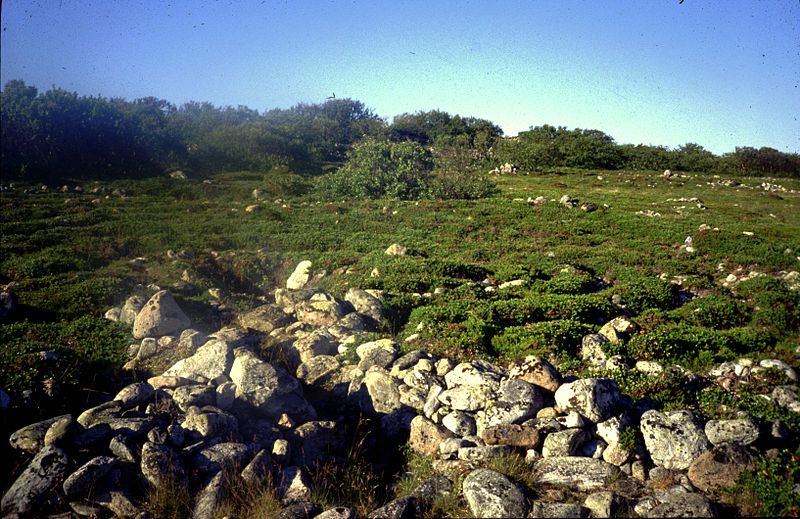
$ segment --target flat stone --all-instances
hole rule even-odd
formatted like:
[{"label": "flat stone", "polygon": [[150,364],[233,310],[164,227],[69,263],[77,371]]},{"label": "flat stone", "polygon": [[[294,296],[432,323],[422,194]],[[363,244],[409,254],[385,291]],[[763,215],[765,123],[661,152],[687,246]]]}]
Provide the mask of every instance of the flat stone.
[{"label": "flat stone", "polygon": [[482,431],[481,437],[487,445],[506,445],[528,449],[538,449],[541,445],[541,437],[537,429],[530,426],[514,424],[500,424],[495,426],[489,427]]},{"label": "flat stone", "polygon": [[90,460],[80,467],[68,477],[66,479],[63,484],[64,493],[69,497],[81,495],[95,486],[97,482],[111,470],[116,464],[116,459],[108,456],[98,456]]},{"label": "flat stone", "polygon": [[696,416],[690,411],[680,411],[660,412],[653,410],[648,410],[641,416],[640,427],[646,446],[654,464],[669,469],[684,470],[688,468],[694,459],[709,449],[711,445],[702,429]]},{"label": "flat stone", "polygon": [[43,447],[46,434],[49,428],[57,421],[70,418],[72,415],[62,415],[31,424],[20,429],[11,434],[9,441],[11,447],[18,450],[32,453],[36,453]]},{"label": "flat stone", "polygon": [[508,377],[522,379],[544,389],[553,394],[561,384],[562,380],[561,376],[557,369],[550,364],[547,360],[539,356],[533,355],[526,357],[521,361],[512,365],[509,370]]},{"label": "flat stone", "polygon": [[48,498],[51,492],[64,477],[69,463],[69,459],[66,452],[55,446],[44,446],[38,452],[31,462],[4,494],[0,503],[0,510],[5,518],[15,513],[25,517],[33,508]]},{"label": "flat stone", "polygon": [[581,491],[591,491],[599,489],[608,484],[619,472],[618,468],[602,460],[583,457],[548,457],[535,461],[534,470],[536,474],[536,483],[562,486]]},{"label": "flat stone", "polygon": [[519,485],[503,474],[489,469],[479,469],[471,472],[464,480],[462,486],[462,492],[469,505],[471,511],[474,516],[480,518],[509,517],[525,517],[528,512],[528,507],[524,492]]},{"label": "flat stone", "polygon": [[720,420],[711,420],[706,423],[704,431],[709,441],[714,445],[719,445],[732,443],[736,443],[744,445],[749,445],[755,442],[759,436],[759,427],[749,419],[743,417],[742,419]]},{"label": "flat stone", "polygon": [[458,385],[444,391],[438,396],[439,401],[444,405],[456,410],[467,411],[476,411],[485,407],[488,403],[496,398],[496,392],[490,385]]}]

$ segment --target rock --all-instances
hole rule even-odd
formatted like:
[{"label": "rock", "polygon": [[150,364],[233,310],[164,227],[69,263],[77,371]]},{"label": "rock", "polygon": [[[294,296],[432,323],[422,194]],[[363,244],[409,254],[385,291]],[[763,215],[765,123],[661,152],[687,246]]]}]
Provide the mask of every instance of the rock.
[{"label": "rock", "polygon": [[244,467],[248,460],[249,450],[246,444],[235,442],[221,442],[202,449],[193,455],[192,460],[195,470],[203,474],[211,474],[223,470],[230,470],[235,471]]},{"label": "rock", "polygon": [[289,351],[290,363],[294,369],[301,364],[318,355],[326,355],[335,356],[338,352],[338,344],[334,336],[324,329],[318,329],[308,335],[297,340],[292,344]]},{"label": "rock", "polygon": [[60,420],[66,419],[71,417],[71,415],[61,415],[56,417],[37,422],[24,427],[14,432],[9,438],[10,445],[15,449],[31,453],[36,453],[43,447],[46,434],[51,425]]},{"label": "rock", "polygon": [[18,306],[18,299],[15,293],[10,288],[16,283],[13,282],[6,285],[0,286],[0,322],[4,321],[12,315],[16,310]]},{"label": "rock", "polygon": [[346,507],[341,506],[337,506],[337,507],[329,509],[314,517],[314,519],[354,519],[355,515],[351,509]]},{"label": "rock", "polygon": [[414,451],[427,456],[431,456],[439,452],[439,446],[443,440],[454,437],[452,432],[434,423],[423,416],[417,416],[411,419],[409,441],[409,445]]},{"label": "rock", "polygon": [[322,464],[333,455],[341,451],[345,444],[345,433],[342,427],[334,421],[309,421],[295,428],[291,433],[293,444],[292,452],[295,464],[299,466],[310,466],[316,463]]},{"label": "rock", "polygon": [[296,290],[303,289],[309,281],[311,276],[310,270],[313,262],[306,260],[300,262],[287,280],[286,284],[286,288],[290,290]]},{"label": "rock", "polygon": [[537,429],[530,426],[514,424],[501,424],[483,429],[481,437],[487,445],[506,445],[528,449],[538,449],[541,444],[541,437]]},{"label": "rock", "polygon": [[563,205],[566,207],[571,209],[574,208],[577,203],[577,200],[573,199],[570,195],[566,194],[559,199],[559,204]]},{"label": "rock", "polygon": [[338,340],[344,341],[352,336],[354,336],[374,327],[370,319],[355,312],[351,312],[346,315],[328,327],[327,331]]},{"label": "rock", "polygon": [[488,403],[496,398],[496,394],[491,386],[483,385],[459,385],[446,390],[439,394],[438,399],[442,404],[455,410],[468,411],[476,411],[485,407]]},{"label": "rock", "polygon": [[100,423],[107,422],[112,419],[120,416],[125,409],[125,407],[122,402],[116,400],[112,400],[92,408],[88,409],[79,415],[77,420],[83,427],[88,428],[93,425]]},{"label": "rock", "polygon": [[170,293],[166,290],[162,290],[153,295],[136,317],[133,328],[133,338],[140,339],[147,337],[154,337],[179,333],[191,325],[189,318],[183,313]]},{"label": "rock", "polygon": [[320,301],[309,300],[300,302],[295,306],[295,310],[298,321],[307,324],[315,326],[326,326],[331,325],[343,318],[348,313],[346,307],[336,301],[330,301],[326,300]]},{"label": "rock", "polygon": [[479,469],[471,472],[463,481],[462,491],[473,515],[480,518],[507,517],[525,517],[528,511],[528,507],[524,492],[517,484],[503,474],[489,469]]},{"label": "rock", "polygon": [[499,389],[500,382],[502,378],[503,374],[499,369],[484,361],[476,360],[471,362],[459,364],[445,374],[444,377],[447,387],[451,389],[460,386],[487,386],[493,390]]},{"label": "rock", "polygon": [[396,358],[400,346],[397,343],[387,339],[384,339],[374,342],[363,344],[355,349],[361,360],[358,365],[359,369],[365,372],[374,366],[383,369],[389,369]]},{"label": "rock", "polygon": [[170,478],[175,477],[182,479],[184,476],[183,468],[177,455],[171,448],[165,445],[155,444],[151,442],[145,442],[142,448],[141,457],[141,472],[147,482],[152,485],[157,487]]},{"label": "rock", "polygon": [[754,467],[753,457],[747,449],[740,445],[734,444],[716,446],[701,454],[693,460],[688,469],[688,476],[692,484],[703,492],[707,492],[714,487],[731,486],[735,485],[736,480],[743,471],[752,471]]},{"label": "rock", "polygon": [[615,343],[620,342],[630,335],[634,333],[639,329],[638,325],[627,316],[621,316],[613,319],[601,327],[599,334],[607,338],[610,342]]},{"label": "rock", "polygon": [[442,425],[458,437],[470,436],[476,434],[477,430],[475,418],[471,414],[461,411],[456,410],[446,415],[442,420]]},{"label": "rock", "polygon": [[185,418],[181,426],[190,436],[196,439],[208,439],[216,437],[226,437],[238,433],[238,421],[232,414],[218,410],[208,410],[201,411],[196,408],[190,408],[186,414]]},{"label": "rock", "polygon": [[355,309],[357,313],[368,317],[373,320],[375,324],[380,324],[385,315],[383,306],[380,300],[376,297],[363,290],[354,287],[349,289],[345,296],[345,301],[349,302]]},{"label": "rock", "polygon": [[235,407],[241,409],[245,412],[252,410],[269,417],[276,418],[285,413],[300,421],[316,418],[316,412],[303,397],[300,383],[283,369],[271,365],[258,358],[251,352],[247,350],[237,349],[234,361],[230,371],[230,378],[236,385],[236,400]]},{"label": "rock", "polygon": [[281,306],[274,304],[266,304],[258,307],[239,316],[239,323],[243,328],[247,328],[268,334],[277,328],[284,327],[292,322],[291,317],[284,312]]},{"label": "rock", "polygon": [[120,390],[114,398],[115,401],[119,401],[125,409],[133,408],[145,403],[153,397],[155,390],[149,383],[133,383]]},{"label": "rock", "polygon": [[519,378],[553,393],[558,389],[562,381],[560,373],[546,360],[539,356],[532,355],[524,358],[521,362],[513,364],[510,368],[508,374],[509,378]]},{"label": "rock", "polygon": [[702,495],[697,493],[684,493],[667,502],[660,503],[646,513],[648,518],[694,517],[714,517],[716,516],[713,504],[709,499]]},{"label": "rock", "polygon": [[64,492],[68,498],[82,495],[95,487],[97,482],[111,470],[116,464],[116,459],[108,456],[98,456],[93,458],[81,466],[66,479],[63,484],[63,488]]},{"label": "rock", "polygon": [[271,470],[273,466],[273,462],[272,458],[267,450],[261,449],[250,461],[241,472],[241,476],[242,480],[245,484],[253,486],[258,484],[271,476]]},{"label": "rock", "polygon": [[63,448],[67,447],[73,443],[76,437],[83,428],[78,424],[76,419],[70,414],[61,417],[50,425],[44,437],[44,445],[55,445]]},{"label": "rock", "polygon": [[626,411],[620,415],[614,416],[603,422],[597,423],[596,428],[596,434],[606,442],[610,444],[615,442],[619,442],[623,431],[628,427],[632,425],[632,421]]},{"label": "rock", "polygon": [[358,390],[350,396],[355,399],[361,410],[370,415],[381,414],[388,414],[403,408],[404,406],[400,400],[399,386],[386,370],[375,367],[372,367],[365,375],[358,385]]},{"label": "rock", "polygon": [[604,487],[620,473],[618,468],[602,460],[583,457],[547,457],[536,461],[534,465],[536,476],[535,482],[538,484],[563,486],[582,491],[592,491]]},{"label": "rock", "polygon": [[202,488],[196,497],[192,514],[192,519],[213,519],[215,510],[223,494],[223,489],[224,479],[222,471],[217,471]]},{"label": "rock", "polygon": [[140,312],[148,300],[144,297],[137,295],[135,295],[128,298],[125,302],[124,306],[121,308],[118,321],[131,324],[135,322],[136,317]]},{"label": "rock", "polygon": [[724,444],[737,443],[743,445],[749,445],[755,442],[759,436],[759,427],[746,417],[741,419],[723,420],[711,420],[706,423],[704,431],[709,441],[715,446]]},{"label": "rock", "polygon": [[112,438],[109,444],[109,450],[115,457],[124,462],[134,463],[138,463],[140,459],[138,452],[138,448],[134,442],[134,441],[124,434],[118,434]]},{"label": "rock", "polygon": [[601,347],[610,341],[603,335],[597,334],[590,334],[583,337],[580,352],[580,358],[589,363],[589,365],[595,368],[604,368],[607,362],[607,358],[605,353]]},{"label": "rock", "polygon": [[129,490],[128,491],[125,487],[106,491],[94,495],[93,500],[96,503],[111,511],[115,517],[123,518],[136,516],[138,509],[134,503],[134,499]]},{"label": "rock", "polygon": [[69,464],[69,459],[66,452],[55,446],[44,446],[36,455],[30,463],[4,494],[0,503],[0,511],[4,517],[13,517],[12,514],[18,514],[22,516],[27,516],[33,508],[48,498],[55,487],[63,478]]},{"label": "rock", "polygon": [[615,370],[628,371],[634,368],[636,364],[636,360],[628,356],[622,355],[614,355],[607,360],[605,365],[605,369],[611,371]]},{"label": "rock", "polygon": [[504,445],[477,445],[473,446],[463,446],[458,448],[457,455],[458,459],[468,461],[478,461],[492,458],[508,456],[511,452],[511,447]]},{"label": "rock", "polygon": [[583,506],[591,511],[592,517],[599,518],[607,518],[616,517],[618,513],[622,508],[624,504],[624,499],[613,492],[607,491],[603,491],[590,494],[585,500]]},{"label": "rock", "polygon": [[683,470],[688,468],[694,459],[710,448],[710,444],[695,415],[689,410],[661,412],[650,410],[641,415],[640,428],[645,441],[646,447],[655,465],[670,469]]},{"label": "rock", "polygon": [[[191,356],[177,362],[165,371],[163,375],[188,379],[197,383],[204,383],[226,374],[230,371],[234,358],[232,345],[224,340],[211,339],[203,345]],[[156,387],[152,378],[147,382]]]},{"label": "rock", "polygon": [[589,433],[582,429],[567,429],[560,431],[551,433],[546,436],[542,448],[542,455],[545,457],[559,457],[574,456],[578,454],[582,445],[591,438]]},{"label": "rock", "polygon": [[784,362],[777,359],[764,359],[759,362],[759,366],[765,368],[769,368],[778,370],[784,373],[791,381],[796,382],[798,381],[798,377],[794,370],[790,366]]},{"label": "rock", "polygon": [[397,243],[393,244],[385,250],[385,255],[396,256],[406,256],[408,253],[408,249],[404,246]]},{"label": "rock", "polygon": [[193,406],[202,407],[208,405],[214,405],[216,402],[216,391],[213,386],[196,384],[177,387],[173,393],[173,400],[181,411],[186,412],[188,408]]},{"label": "rock", "polygon": [[296,375],[298,379],[309,385],[313,385],[320,386],[325,384],[338,372],[340,365],[336,357],[328,355],[318,355],[301,364],[298,368]]},{"label": "rock", "polygon": [[436,498],[449,496],[453,489],[453,483],[451,479],[444,475],[440,476],[435,476],[424,481],[411,493],[424,503],[432,503]]},{"label": "rock", "polygon": [[301,468],[296,466],[290,466],[281,470],[278,480],[278,492],[283,502],[288,503],[295,501],[304,501],[310,496],[311,490],[307,480]]},{"label": "rock", "polygon": [[611,417],[618,406],[622,396],[616,383],[613,379],[602,379],[588,378],[561,385],[555,393],[556,407],[563,411],[575,410],[584,417],[593,422],[601,422]]},{"label": "rock", "polygon": [[631,457],[631,453],[627,450],[618,442],[615,441],[608,444],[608,446],[602,451],[602,459],[612,465],[619,467],[626,463]]},{"label": "rock", "polygon": [[584,518],[589,517],[590,510],[577,504],[571,503],[561,503],[533,502],[531,505],[531,510],[528,517],[533,518]]},{"label": "rock", "polygon": [[396,499],[370,513],[367,517],[369,519],[422,519],[422,511],[419,503],[416,497],[412,496],[405,496]]}]

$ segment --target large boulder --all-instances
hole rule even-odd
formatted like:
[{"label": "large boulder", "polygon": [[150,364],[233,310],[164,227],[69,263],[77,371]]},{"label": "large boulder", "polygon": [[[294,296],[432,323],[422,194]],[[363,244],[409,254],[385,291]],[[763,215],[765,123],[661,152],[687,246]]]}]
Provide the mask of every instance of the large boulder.
[{"label": "large boulder", "polygon": [[177,335],[183,330],[190,327],[191,323],[189,319],[180,308],[175,300],[167,290],[161,290],[152,296],[137,315],[133,327],[133,338],[140,339],[147,337],[157,337],[167,335]]},{"label": "large boulder", "polygon": [[233,361],[233,346],[226,340],[212,339],[199,348],[194,355],[177,362],[163,373],[167,376],[179,377],[201,383],[205,383],[227,373],[231,368]]},{"label": "large boulder", "polygon": [[576,411],[582,416],[593,422],[601,422],[611,417],[619,405],[622,395],[614,379],[597,378],[588,378],[561,385],[555,393],[556,405],[558,409],[567,412],[572,410]]},{"label": "large boulder", "polygon": [[383,306],[380,300],[376,297],[361,289],[353,287],[349,289],[345,296],[345,301],[349,302],[355,309],[357,313],[371,318],[374,322],[379,324],[385,315]]},{"label": "large boulder", "polygon": [[64,477],[69,463],[67,453],[55,446],[46,446],[40,450],[28,466],[14,482],[4,495],[0,504],[0,512],[5,517],[15,514],[26,516],[31,512],[32,508],[47,499],[51,492]]},{"label": "large boulder", "polygon": [[298,290],[304,288],[311,278],[311,270],[312,262],[308,260],[305,260],[300,262],[287,280],[286,288],[292,290]]},{"label": "large boulder", "polygon": [[283,311],[281,306],[274,304],[266,304],[258,307],[239,316],[239,322],[242,327],[251,329],[266,333],[271,333],[274,329],[285,326],[291,323],[291,317]]},{"label": "large boulder", "polygon": [[362,411],[370,415],[387,414],[397,411],[406,407],[401,401],[400,396],[399,385],[395,379],[384,369],[373,367],[365,374],[356,391],[351,394]]},{"label": "large boulder", "polygon": [[539,460],[533,465],[536,476],[536,484],[561,486],[582,491],[593,491],[604,487],[620,473],[618,468],[602,460],[584,457],[547,457]]},{"label": "large boulder", "polygon": [[711,446],[697,417],[689,410],[660,412],[655,410],[648,410],[641,416],[640,427],[646,447],[655,465],[669,469],[684,470],[688,468],[695,459],[708,450]]},{"label": "large boulder", "polygon": [[236,385],[236,402],[235,407],[244,412],[254,411],[272,418],[277,418],[285,413],[291,416],[296,420],[305,421],[316,417],[316,412],[303,397],[300,383],[286,371],[263,361],[250,351],[238,348],[235,352],[235,359],[230,371],[230,378]]},{"label": "large boulder", "polygon": [[715,487],[733,487],[737,479],[743,471],[751,471],[754,467],[753,457],[747,449],[740,445],[733,444],[715,447],[703,453],[693,460],[688,470],[688,476],[693,485],[702,491],[706,492]]},{"label": "large boulder", "polygon": [[557,369],[550,364],[547,360],[539,356],[533,355],[526,357],[521,361],[512,365],[509,369],[509,378],[519,378],[546,390],[551,393],[555,392],[561,384],[562,381],[561,376]]}]

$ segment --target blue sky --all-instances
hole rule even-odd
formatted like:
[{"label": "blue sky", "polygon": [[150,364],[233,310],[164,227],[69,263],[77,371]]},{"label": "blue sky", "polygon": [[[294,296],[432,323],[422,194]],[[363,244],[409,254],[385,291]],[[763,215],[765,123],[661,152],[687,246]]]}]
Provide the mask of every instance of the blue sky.
[{"label": "blue sky", "polygon": [[54,85],[81,94],[132,99],[153,95],[177,104],[192,100],[258,109],[287,108],[298,103],[321,103],[329,95],[357,99],[387,120],[400,113],[434,109],[489,119],[512,135],[533,125],[547,124],[604,130],[621,143],[675,146],[694,141],[717,154],[733,151],[735,146],[767,146],[800,153],[800,2],[793,0],[715,0],[493,1],[224,0],[158,1],[3,0],[0,83],[19,78],[43,91]]}]

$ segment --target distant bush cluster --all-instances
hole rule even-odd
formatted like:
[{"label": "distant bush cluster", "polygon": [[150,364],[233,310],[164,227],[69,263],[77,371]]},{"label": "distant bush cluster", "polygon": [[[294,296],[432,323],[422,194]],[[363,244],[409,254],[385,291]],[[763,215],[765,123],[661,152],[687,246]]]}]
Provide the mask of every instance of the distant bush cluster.
[{"label": "distant bush cluster", "polygon": [[[264,172],[278,168],[308,176],[335,172],[319,191],[327,196],[421,198],[477,198],[492,192],[492,186],[477,173],[508,161],[529,172],[554,167],[649,170],[664,169],[743,175],[800,177],[800,155],[782,153],[771,148],[736,148],[735,152],[717,156],[690,142],[673,150],[657,146],[620,145],[602,131],[540,125],[506,140],[501,129],[488,120],[449,114],[438,110],[397,115],[390,124],[358,101],[350,99],[331,99],[322,104],[300,104],[288,109],[274,109],[262,112],[245,107],[217,107],[209,103],[189,102],[177,107],[162,99],[150,97],[128,101],[124,99],[82,96],[55,87],[43,93],[19,80],[11,80],[0,93],[2,112],[2,173],[4,179],[53,182],[70,179],[140,178],[179,168],[202,173],[243,170]],[[378,178],[365,179],[379,171]]]}]

